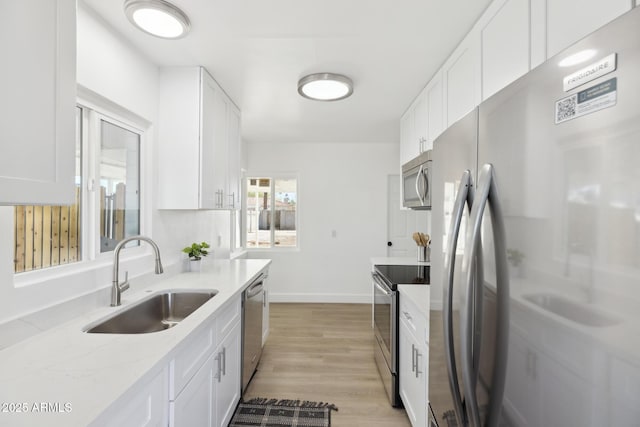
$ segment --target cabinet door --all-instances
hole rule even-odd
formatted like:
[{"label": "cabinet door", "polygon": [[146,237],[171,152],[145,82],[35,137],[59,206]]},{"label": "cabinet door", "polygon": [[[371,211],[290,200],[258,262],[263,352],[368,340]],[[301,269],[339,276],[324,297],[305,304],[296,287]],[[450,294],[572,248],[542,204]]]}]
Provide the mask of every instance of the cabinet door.
[{"label": "cabinet door", "polygon": [[0,50],[3,64],[0,70],[0,137],[3,152],[0,158],[0,204],[70,204],[74,202],[76,69],[76,0],[23,0],[19,1],[4,1],[0,3]]},{"label": "cabinet door", "polygon": [[115,405],[117,409],[108,411],[91,425],[97,427],[163,427],[167,425],[168,404],[167,397],[167,369],[163,370],[146,385],[136,386],[123,396]]},{"label": "cabinet door", "polygon": [[426,146],[428,133],[428,103],[426,90],[423,90],[416,99],[414,103],[414,144],[417,145],[419,154],[425,151],[429,148]]},{"label": "cabinet door", "polygon": [[426,353],[423,347],[419,346],[417,342],[411,333],[405,322],[401,320],[400,324],[399,373],[400,395],[408,416],[413,427],[424,427],[426,424],[426,419],[427,397],[426,392],[427,384],[425,375],[428,370],[424,358]]},{"label": "cabinet door", "polygon": [[529,0],[500,0],[493,3],[485,15],[487,20],[485,24],[481,26],[482,66],[482,99],[486,99],[524,74],[529,71],[530,51],[529,39],[530,35],[529,28]]},{"label": "cabinet door", "polygon": [[226,137],[226,104],[221,96],[219,87],[206,71],[202,69],[202,90],[200,118],[200,158],[199,162],[200,178],[200,207],[206,209],[222,208],[222,192],[226,168],[221,172],[219,163],[223,163],[219,157],[222,153],[218,146],[224,142]]},{"label": "cabinet door", "polygon": [[628,0],[565,0],[561,1],[547,1],[547,58],[549,58],[622,14],[630,10],[632,2]]},{"label": "cabinet door", "polygon": [[428,132],[426,149],[433,149],[433,141],[441,134],[444,129],[445,124],[444,121],[443,98],[443,89],[442,74],[440,70],[432,79],[426,87],[426,92],[428,115],[428,122],[427,126]]},{"label": "cabinet door", "polygon": [[241,323],[237,322],[225,339],[223,340],[218,348],[217,355],[219,363],[214,381],[215,393],[215,426],[220,427],[226,427],[230,421],[240,397],[241,390],[241,368],[240,364],[241,356]]},{"label": "cabinet door", "polygon": [[444,64],[443,69],[443,79],[445,92],[444,97],[446,116],[446,125],[449,126],[464,116],[480,103],[481,86],[480,77],[480,40],[478,31],[472,30]]},{"label": "cabinet door", "polygon": [[419,145],[415,143],[414,136],[414,112],[413,106],[401,117],[400,128],[400,161],[401,165],[416,157],[419,153]]},{"label": "cabinet door", "polygon": [[170,403],[170,426],[174,427],[195,426],[213,426],[214,414],[214,405],[213,386],[216,362],[212,356],[205,362],[174,401]]},{"label": "cabinet door", "polygon": [[231,209],[241,209],[241,204],[240,168],[241,126],[241,119],[239,110],[233,105],[229,103],[228,114],[228,192],[226,201]]}]

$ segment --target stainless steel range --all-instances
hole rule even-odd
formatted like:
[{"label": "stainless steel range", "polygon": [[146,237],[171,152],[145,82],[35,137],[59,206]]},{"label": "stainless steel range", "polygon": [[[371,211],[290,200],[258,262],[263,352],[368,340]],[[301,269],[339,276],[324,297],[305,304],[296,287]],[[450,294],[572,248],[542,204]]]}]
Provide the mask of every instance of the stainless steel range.
[{"label": "stainless steel range", "polygon": [[401,407],[402,403],[399,394],[399,368],[398,345],[398,313],[399,295],[397,289],[398,284],[415,284],[422,285],[429,284],[430,272],[429,266],[419,265],[410,266],[404,265],[376,265],[372,273],[373,285],[373,315],[375,340],[374,351],[375,361],[391,403],[395,407]]}]

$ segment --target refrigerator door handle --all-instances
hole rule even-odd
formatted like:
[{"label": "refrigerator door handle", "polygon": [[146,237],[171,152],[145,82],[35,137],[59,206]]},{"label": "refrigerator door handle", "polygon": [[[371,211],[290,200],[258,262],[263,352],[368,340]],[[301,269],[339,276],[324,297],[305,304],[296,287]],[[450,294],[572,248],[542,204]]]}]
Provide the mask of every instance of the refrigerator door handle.
[{"label": "refrigerator door handle", "polygon": [[445,255],[445,270],[443,288],[443,324],[445,359],[447,366],[448,378],[456,415],[461,426],[467,425],[462,393],[461,393],[455,359],[453,328],[453,292],[456,250],[458,237],[465,206],[470,210],[473,203],[473,191],[470,170],[465,170],[462,176],[452,214],[447,243],[447,251]]},{"label": "refrigerator door handle", "polygon": [[[477,403],[476,387],[478,376],[478,360],[476,351],[479,350],[481,324],[475,323],[472,327],[470,320],[472,316],[478,323],[482,317],[477,311],[482,305],[482,297],[484,280],[476,280],[475,286],[472,286],[474,275],[473,263],[482,264],[475,256],[481,254],[480,238],[483,213],[486,206],[490,205],[496,266],[496,293],[497,297],[494,363],[491,385],[491,392],[485,425],[489,427],[498,426],[504,393],[508,351],[509,313],[509,282],[506,253],[506,236],[503,213],[497,190],[494,167],[490,164],[485,164],[480,171],[476,199],[470,215],[465,243],[468,250],[463,257],[463,270],[467,266],[468,301],[466,313],[467,319],[461,323],[461,328],[471,328],[464,331],[462,343],[463,371],[463,380],[465,384],[472,384],[474,387],[465,387],[465,397],[470,418],[470,425],[481,427],[480,410]],[[476,279],[480,276],[475,272]]]}]

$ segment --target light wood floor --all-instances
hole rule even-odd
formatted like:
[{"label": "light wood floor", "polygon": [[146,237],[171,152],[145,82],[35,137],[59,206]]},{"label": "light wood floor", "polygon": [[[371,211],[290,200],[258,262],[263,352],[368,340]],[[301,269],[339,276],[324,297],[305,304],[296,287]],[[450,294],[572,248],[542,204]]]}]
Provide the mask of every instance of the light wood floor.
[{"label": "light wood floor", "polygon": [[371,306],[363,304],[270,304],[270,335],[265,346],[258,370],[244,395],[245,400],[255,397],[320,401],[333,403],[339,408],[338,412],[332,411],[331,427],[411,427],[404,410],[391,408],[373,358],[374,337],[371,327]]}]

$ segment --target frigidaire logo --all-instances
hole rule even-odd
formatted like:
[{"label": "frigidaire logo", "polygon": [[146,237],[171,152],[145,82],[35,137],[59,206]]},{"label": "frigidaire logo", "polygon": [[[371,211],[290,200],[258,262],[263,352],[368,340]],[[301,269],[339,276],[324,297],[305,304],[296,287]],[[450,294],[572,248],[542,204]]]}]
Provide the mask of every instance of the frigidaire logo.
[{"label": "frigidaire logo", "polygon": [[599,61],[573,73],[565,77],[563,81],[564,90],[565,92],[616,70],[616,52]]}]

